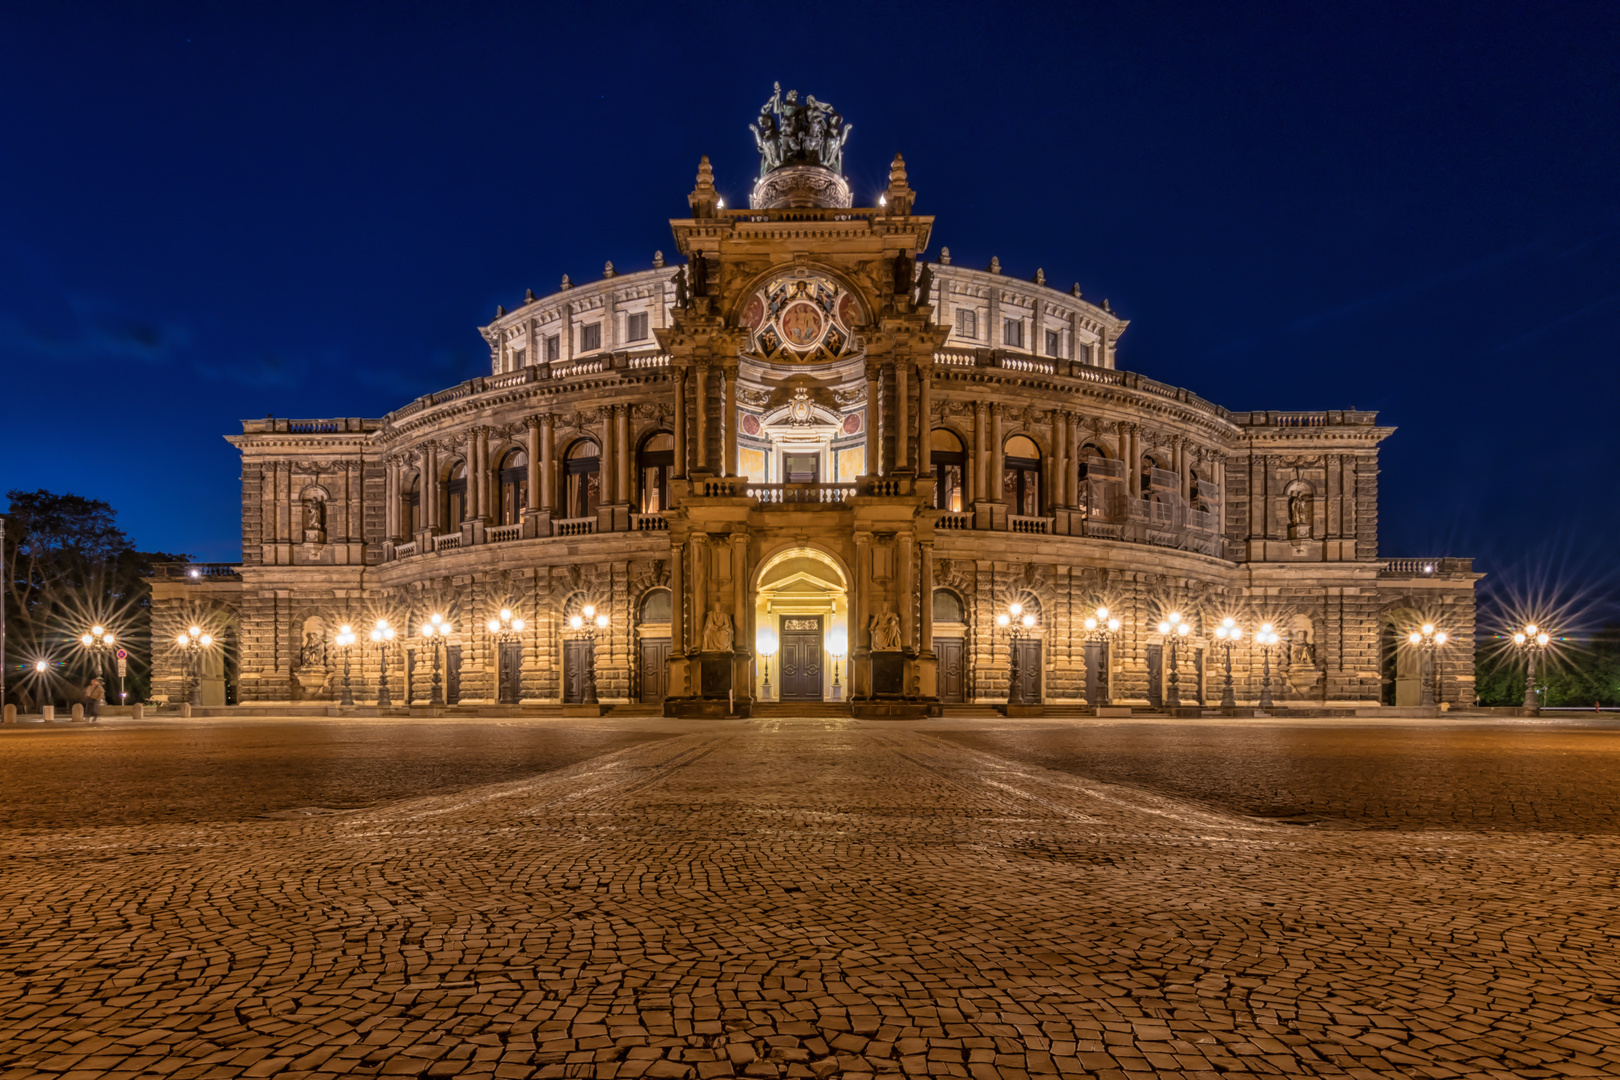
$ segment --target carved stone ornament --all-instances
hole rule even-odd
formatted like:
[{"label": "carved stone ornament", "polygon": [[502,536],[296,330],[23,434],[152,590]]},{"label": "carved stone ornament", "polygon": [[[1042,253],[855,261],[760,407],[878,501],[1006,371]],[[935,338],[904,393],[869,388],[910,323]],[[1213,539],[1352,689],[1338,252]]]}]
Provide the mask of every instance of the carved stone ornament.
[{"label": "carved stone ornament", "polygon": [[[774,93],[762,106],[758,120],[749,126],[761,157],[760,174],[762,180],[774,171],[789,168],[815,167],[835,175],[841,172],[843,147],[852,129],[830,105],[808,94],[801,103],[796,90],[789,90],[784,97],[779,82],[774,84]],[[762,203],[754,202],[755,208],[764,208]],[[849,206],[848,202],[834,205]]]}]

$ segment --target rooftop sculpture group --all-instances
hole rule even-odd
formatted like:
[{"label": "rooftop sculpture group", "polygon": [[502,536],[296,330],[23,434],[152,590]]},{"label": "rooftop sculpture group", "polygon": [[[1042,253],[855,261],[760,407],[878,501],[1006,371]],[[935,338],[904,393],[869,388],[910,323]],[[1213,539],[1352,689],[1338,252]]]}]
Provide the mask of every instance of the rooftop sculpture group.
[{"label": "rooftop sculpture group", "polygon": [[784,98],[778,81],[773,94],[762,107],[758,122],[749,125],[761,156],[760,176],[783,166],[796,165],[816,165],[841,174],[842,149],[852,129],[832,107],[809,94],[801,103],[796,90],[789,90]]}]

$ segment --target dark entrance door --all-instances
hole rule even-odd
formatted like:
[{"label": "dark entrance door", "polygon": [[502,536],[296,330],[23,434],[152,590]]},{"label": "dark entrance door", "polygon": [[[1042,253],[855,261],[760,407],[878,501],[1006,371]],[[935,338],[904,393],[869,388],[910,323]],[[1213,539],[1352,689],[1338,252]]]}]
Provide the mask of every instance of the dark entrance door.
[{"label": "dark entrance door", "polygon": [[446,666],[445,699],[446,704],[453,705],[459,703],[460,687],[461,645],[448,645],[446,649]]},{"label": "dark entrance door", "polygon": [[666,695],[666,682],[671,644],[671,638],[642,638],[641,642],[640,699],[642,703],[653,704],[661,703]]},{"label": "dark entrance door", "polygon": [[822,699],[822,671],[823,641],[821,616],[783,617],[781,637],[781,701],[818,701]]},{"label": "dark entrance door", "polygon": [[1158,644],[1149,644],[1146,648],[1146,656],[1148,672],[1148,696],[1150,707],[1162,708],[1164,703],[1163,684],[1163,646]]},{"label": "dark entrance door", "polygon": [[590,642],[584,638],[565,641],[563,653],[563,703],[582,703],[584,699],[584,675],[589,659]]},{"label": "dark entrance door", "polygon": [[1088,703],[1094,706],[1101,702],[1103,683],[1102,679],[1103,643],[1099,641],[1086,641],[1084,648],[1085,672],[1085,696]]},{"label": "dark entrance door", "polygon": [[1023,702],[1028,703],[1037,703],[1041,701],[1041,641],[1034,639],[1021,639],[1017,642],[1019,679],[1022,689]]},{"label": "dark entrance door", "polygon": [[405,689],[405,701],[407,705],[415,701],[415,693],[417,689],[415,676],[416,664],[416,649],[405,649],[405,667],[404,671]]},{"label": "dark entrance door", "polygon": [[500,642],[499,667],[499,704],[518,705],[522,696],[521,685],[522,645],[519,641]]},{"label": "dark entrance door", "polygon": [[941,701],[947,703],[965,703],[965,679],[964,642],[962,638],[935,638],[934,647],[938,660],[938,690]]}]

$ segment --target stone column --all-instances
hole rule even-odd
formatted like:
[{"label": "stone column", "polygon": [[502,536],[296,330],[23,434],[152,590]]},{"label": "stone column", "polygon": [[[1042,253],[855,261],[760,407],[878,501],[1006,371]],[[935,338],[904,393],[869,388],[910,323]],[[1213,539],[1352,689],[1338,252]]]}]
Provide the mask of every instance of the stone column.
[{"label": "stone column", "polygon": [[856,533],[855,540],[857,550],[855,594],[851,599],[851,632],[848,645],[852,655],[858,651],[864,656],[870,651],[869,628],[870,594],[872,589],[871,576],[871,533]]},{"label": "stone column", "polygon": [[906,469],[909,458],[908,447],[909,424],[908,409],[909,404],[908,397],[909,392],[906,360],[902,357],[896,357],[894,365],[895,393],[894,419],[895,441],[895,468]]},{"label": "stone column", "polygon": [[1098,367],[1113,367],[1108,363],[1109,345],[1108,328],[1099,326],[1099,336],[1096,361]]},{"label": "stone column", "polygon": [[478,497],[475,517],[486,518],[491,516],[493,500],[491,491],[492,481],[492,468],[490,459],[489,428],[481,425],[477,430],[478,469],[477,477]]},{"label": "stone column", "polygon": [[671,561],[670,565],[672,602],[671,623],[671,651],[674,656],[685,655],[685,624],[688,601],[684,589],[684,561],[686,545],[679,541],[671,544]]},{"label": "stone column", "polygon": [[1078,506],[1080,501],[1078,467],[1081,462],[1081,445],[1080,422],[1078,414],[1068,414],[1069,433],[1069,442],[1071,457],[1071,465],[1068,471],[1067,484],[1068,488],[1067,505]]},{"label": "stone column", "polygon": [[914,609],[915,597],[913,578],[913,550],[914,538],[910,532],[901,535],[897,544],[899,613],[901,622],[902,640],[905,647],[916,649]]},{"label": "stone column", "polygon": [[989,497],[989,489],[986,479],[989,468],[988,449],[989,441],[987,411],[987,402],[977,400],[974,404],[974,440],[972,456],[973,484],[972,489],[974,501],[986,501]]},{"label": "stone column", "polygon": [[1119,425],[1119,436],[1120,454],[1124,467],[1127,494],[1133,498],[1140,498],[1139,456],[1135,449],[1135,425],[1122,421]]},{"label": "stone column", "polygon": [[1048,499],[1052,509],[1067,505],[1067,491],[1066,476],[1072,471],[1069,467],[1069,453],[1067,445],[1067,426],[1064,415],[1061,410],[1054,409],[1051,418],[1051,438],[1053,449],[1049,468]]},{"label": "stone column", "polygon": [[541,463],[540,458],[540,426],[538,418],[530,416],[527,420],[527,487],[525,511],[531,513],[540,510]]},{"label": "stone column", "polygon": [[917,367],[918,395],[917,442],[917,470],[919,475],[926,477],[932,474],[931,451],[931,361],[920,361]]},{"label": "stone column", "polygon": [[598,437],[599,457],[600,505],[607,506],[617,501],[616,494],[615,442],[614,433],[616,406],[603,406],[601,413],[601,431]]},{"label": "stone column", "polygon": [[[734,650],[739,653],[745,652],[752,654],[754,643],[752,620],[752,605],[748,603],[747,535],[738,531],[731,536],[731,560],[735,638]],[[747,682],[741,679],[734,681],[734,685]]]},{"label": "stone column", "polygon": [[738,370],[736,366],[722,368],[721,376],[723,380],[723,408],[722,421],[723,443],[723,475],[730,477],[738,475],[737,411],[736,396]]},{"label": "stone column", "polygon": [[882,474],[881,451],[880,366],[870,361],[865,366],[867,392],[866,397],[865,470],[868,475],[877,476]]},{"label": "stone column", "polygon": [[391,457],[385,457],[383,461],[384,465],[384,483],[383,498],[384,504],[383,527],[385,540],[394,540],[397,534],[395,517],[397,510],[397,466]]},{"label": "stone column", "polygon": [[553,510],[555,506],[556,480],[555,455],[555,427],[553,414],[547,413],[541,416],[540,452],[541,456],[540,505],[541,510]]},{"label": "stone column", "polygon": [[929,541],[919,541],[918,593],[919,609],[919,651],[925,654],[932,654],[933,543]]},{"label": "stone column", "polygon": [[633,501],[632,470],[632,460],[630,452],[630,416],[631,406],[625,405],[619,409],[617,418],[618,460],[619,465],[618,474],[619,502],[629,502]]},{"label": "stone column", "polygon": [[691,546],[692,566],[692,584],[691,588],[692,602],[691,628],[696,652],[701,650],[703,645],[702,636],[708,608],[707,585],[707,568],[705,564],[708,557],[708,547],[706,534],[699,533],[693,535]]},{"label": "stone column", "polygon": [[1002,498],[1002,475],[1004,471],[1004,454],[1003,411],[1000,406],[992,403],[990,407],[990,457],[988,483],[989,490],[988,499],[992,502],[1000,502]]},{"label": "stone column", "polygon": [[695,435],[696,443],[696,471],[705,472],[709,471],[708,441],[707,437],[708,403],[708,362],[698,361],[696,375],[696,399],[694,404],[696,425]]},{"label": "stone column", "polygon": [[688,471],[687,448],[687,409],[686,405],[687,371],[685,367],[678,367],[673,372],[674,388],[674,458],[673,469],[675,477],[686,478]]},{"label": "stone column", "polygon": [[440,520],[442,492],[438,463],[437,446],[430,441],[424,448],[424,472],[420,489],[425,504],[421,507],[427,531],[432,535],[437,535],[441,524]]}]

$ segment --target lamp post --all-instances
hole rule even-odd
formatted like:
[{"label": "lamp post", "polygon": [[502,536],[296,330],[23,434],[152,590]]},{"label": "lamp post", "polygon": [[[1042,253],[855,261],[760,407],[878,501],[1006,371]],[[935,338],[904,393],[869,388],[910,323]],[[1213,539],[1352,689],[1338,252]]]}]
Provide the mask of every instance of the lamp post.
[{"label": "lamp post", "polygon": [[1167,638],[1169,643],[1169,669],[1168,690],[1165,700],[1166,707],[1175,708],[1180,706],[1177,648],[1178,639],[1186,636],[1190,631],[1190,624],[1183,619],[1179,612],[1171,612],[1167,618],[1159,623],[1157,628],[1159,633]]},{"label": "lamp post", "polygon": [[95,662],[96,677],[104,679],[104,654],[112,648],[115,643],[115,636],[103,626],[97,624],[79,638],[82,645],[90,652]]},{"label": "lamp post", "polygon": [[1421,706],[1430,707],[1436,705],[1435,664],[1436,650],[1447,642],[1449,636],[1443,631],[1437,631],[1433,623],[1424,623],[1419,630],[1412,631],[1408,637],[1409,643],[1420,650],[1422,661],[1422,671],[1420,676],[1422,683],[1422,693]]},{"label": "lamp post", "polygon": [[762,701],[769,701],[771,697],[769,669],[770,658],[777,651],[778,643],[776,636],[770,629],[762,627],[756,634],[756,647],[764,662],[762,696]]},{"label": "lamp post", "polygon": [[834,674],[831,690],[831,699],[835,701],[842,700],[842,688],[840,682],[840,662],[847,652],[847,634],[841,629],[834,629],[828,637],[826,648],[833,658]]},{"label": "lamp post", "polygon": [[183,671],[189,693],[183,690],[191,706],[200,706],[200,651],[211,646],[213,642],[212,636],[202,631],[200,627],[194,625],[177,636],[177,644],[183,651]]},{"label": "lamp post", "polygon": [[[486,629],[498,642],[519,640],[520,636],[526,625],[525,620],[515,616],[510,608],[502,608],[496,617],[489,619],[486,624]],[[515,699],[508,704],[518,704],[521,697],[520,691]],[[500,698],[499,686],[495,697]],[[499,677],[499,667],[497,667],[497,677]]]},{"label": "lamp post", "polygon": [[353,706],[354,702],[351,690],[350,648],[357,642],[357,636],[349,624],[342,624],[333,642],[339,649],[343,659],[342,692],[340,702],[340,706]]},{"label": "lamp post", "polygon": [[606,630],[609,621],[605,612],[598,612],[593,605],[587,604],[581,609],[581,613],[571,617],[570,624],[571,628],[584,636],[588,642],[586,667],[584,673],[583,704],[592,705],[598,704],[595,672],[595,645],[597,633]]},{"label": "lamp post", "polygon": [[1259,706],[1262,710],[1273,708],[1269,660],[1271,648],[1281,640],[1271,623],[1264,623],[1256,633],[1254,639],[1261,647],[1263,659],[1263,669],[1261,691]]},{"label": "lamp post", "polygon": [[430,704],[437,706],[444,704],[440,674],[440,646],[453,630],[452,626],[440,613],[435,613],[430,616],[429,621],[423,624],[420,631],[421,635],[427,642],[433,657]]},{"label": "lamp post", "polygon": [[1236,623],[1235,619],[1229,617],[1223,619],[1221,623],[1215,630],[1217,645],[1224,653],[1224,677],[1221,704],[1223,708],[1235,708],[1235,699],[1232,668],[1232,654],[1242,636],[1243,631]]},{"label": "lamp post", "polygon": [[1009,637],[1009,672],[1008,705],[1022,705],[1026,703],[1022,685],[1022,673],[1020,669],[1019,646],[1025,634],[1033,628],[1035,621],[1033,615],[1024,612],[1021,603],[1011,603],[1006,612],[997,615],[996,624]]},{"label": "lamp post", "polygon": [[1110,652],[1112,635],[1120,629],[1122,620],[1111,615],[1107,606],[1099,606],[1093,615],[1086,618],[1084,623],[1088,640],[1100,642],[1097,700],[1092,703],[1094,709],[1111,703]]},{"label": "lamp post", "polygon": [[369,636],[374,645],[378,646],[379,654],[380,673],[378,694],[376,703],[379,708],[391,707],[392,703],[388,684],[387,659],[388,650],[395,636],[395,632],[385,619],[378,619]]},{"label": "lamp post", "polygon": [[1526,654],[1528,667],[1523,708],[1528,711],[1536,711],[1539,707],[1535,680],[1538,657],[1551,641],[1550,635],[1532,622],[1513,635],[1513,643]]}]

